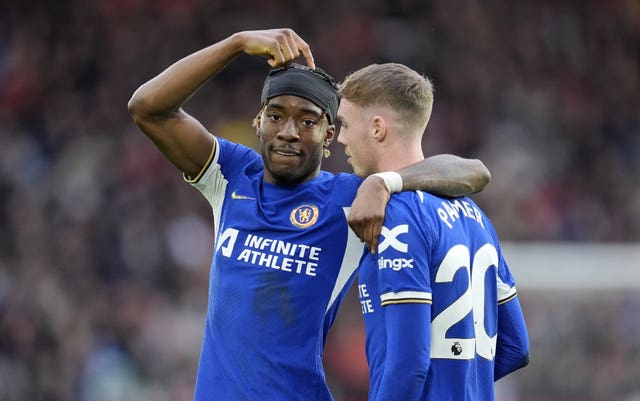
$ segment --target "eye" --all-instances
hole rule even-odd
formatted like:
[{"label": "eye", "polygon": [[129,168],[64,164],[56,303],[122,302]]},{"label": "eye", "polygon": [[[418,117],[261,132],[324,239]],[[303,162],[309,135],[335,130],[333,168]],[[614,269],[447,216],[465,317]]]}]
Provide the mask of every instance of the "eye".
[{"label": "eye", "polygon": [[317,121],[312,119],[305,119],[303,120],[302,121],[302,125],[307,128],[309,128],[315,126],[317,123]]},{"label": "eye", "polygon": [[280,115],[272,113],[268,113],[267,116],[268,120],[272,121],[273,122],[278,122],[282,120],[282,118]]}]

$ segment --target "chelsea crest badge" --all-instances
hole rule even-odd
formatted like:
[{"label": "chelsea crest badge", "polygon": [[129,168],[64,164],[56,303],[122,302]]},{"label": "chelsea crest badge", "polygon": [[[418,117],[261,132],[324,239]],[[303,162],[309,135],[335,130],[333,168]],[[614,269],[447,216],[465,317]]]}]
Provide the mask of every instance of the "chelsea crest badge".
[{"label": "chelsea crest badge", "polygon": [[310,204],[304,204],[295,208],[291,211],[290,218],[291,223],[295,226],[301,228],[305,228],[309,227],[313,225],[317,222],[319,212],[317,206]]}]

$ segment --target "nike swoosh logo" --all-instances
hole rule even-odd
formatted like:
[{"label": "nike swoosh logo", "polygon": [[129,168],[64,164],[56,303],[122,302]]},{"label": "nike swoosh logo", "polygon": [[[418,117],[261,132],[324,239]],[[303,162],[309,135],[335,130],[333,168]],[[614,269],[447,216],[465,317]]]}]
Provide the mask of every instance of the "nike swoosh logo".
[{"label": "nike swoosh logo", "polygon": [[233,199],[240,200],[255,200],[255,198],[237,194],[236,191],[233,191],[231,195],[232,200]]}]

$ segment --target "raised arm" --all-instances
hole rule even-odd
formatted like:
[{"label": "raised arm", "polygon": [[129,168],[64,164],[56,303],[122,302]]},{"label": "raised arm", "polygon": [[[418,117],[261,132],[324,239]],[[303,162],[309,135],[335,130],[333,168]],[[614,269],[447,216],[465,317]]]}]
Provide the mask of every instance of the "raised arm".
[{"label": "raised arm", "polygon": [[[429,157],[419,162],[406,167],[398,171],[402,181],[402,191],[420,190],[438,195],[450,197],[462,196],[481,191],[490,182],[490,172],[480,160],[462,158],[458,156],[446,154],[442,154]],[[386,205],[390,196],[390,189],[382,178],[376,175],[371,175],[361,184],[348,216],[348,223],[360,240],[366,243],[367,247],[372,253],[376,253],[379,238],[384,220]]]},{"label": "raised arm", "polygon": [[212,136],[202,124],[182,109],[183,104],[204,84],[240,54],[267,56],[269,65],[274,67],[288,63],[302,54],[310,67],[315,68],[314,60],[308,45],[292,29],[274,29],[261,31],[248,31],[236,33],[221,41],[194,53],[178,61],[136,90],[128,104],[128,109],[138,127],[152,140],[163,154],[179,169],[189,176],[196,176],[205,165],[213,150],[215,143]]}]

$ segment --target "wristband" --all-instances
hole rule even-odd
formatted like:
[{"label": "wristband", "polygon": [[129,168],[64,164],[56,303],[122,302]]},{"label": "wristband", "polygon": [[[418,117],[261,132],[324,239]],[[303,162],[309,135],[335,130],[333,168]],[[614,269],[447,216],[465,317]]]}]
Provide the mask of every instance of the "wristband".
[{"label": "wristband", "polygon": [[399,173],[392,171],[384,172],[372,174],[379,177],[383,179],[386,187],[389,191],[390,194],[401,192],[403,187],[403,181],[401,176]]}]

